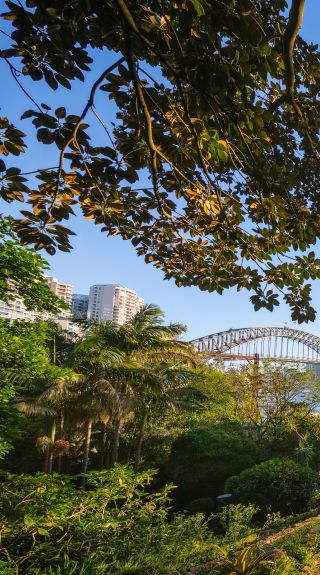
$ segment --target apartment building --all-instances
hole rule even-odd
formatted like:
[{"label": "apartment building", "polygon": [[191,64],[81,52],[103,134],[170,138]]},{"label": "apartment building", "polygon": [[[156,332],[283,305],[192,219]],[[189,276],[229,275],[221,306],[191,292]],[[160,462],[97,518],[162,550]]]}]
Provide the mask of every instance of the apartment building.
[{"label": "apartment building", "polygon": [[[73,286],[69,284],[61,282],[56,278],[49,276],[44,276],[50,288],[53,292],[58,297],[66,303],[67,303],[71,310],[72,298]],[[70,311],[66,313],[70,316]]]},{"label": "apartment building", "polygon": [[0,317],[11,320],[18,319],[28,321],[45,321],[50,319],[53,320],[59,324],[61,328],[71,333],[78,334],[79,329],[75,326],[71,320],[72,285],[58,281],[58,279],[47,275],[45,278],[51,290],[61,299],[70,306],[70,309],[60,311],[58,315],[53,315],[46,312],[40,312],[36,310],[27,310],[21,297],[16,297],[13,301],[6,303],[0,300]]},{"label": "apartment building", "polygon": [[32,321],[41,320],[43,315],[42,313],[31,310],[26,309],[23,301],[21,298],[17,298],[9,303],[0,300],[0,317],[7,319],[14,320],[18,319],[21,320]]},{"label": "apartment building", "polygon": [[144,306],[144,300],[135,292],[128,288],[118,284],[97,284],[90,287],[88,310],[88,318],[95,322],[102,322],[110,320],[119,325],[128,321]]},{"label": "apartment building", "polygon": [[54,315],[44,312],[40,312],[26,309],[22,298],[17,297],[13,302],[7,303],[0,301],[0,317],[6,318],[11,320],[18,319],[29,321],[37,321],[41,320],[45,321],[51,319],[58,323],[62,329],[79,336],[80,332],[80,326],[75,323],[78,320],[87,318],[99,323],[109,320],[113,321],[116,325],[121,325],[131,319],[144,305],[144,300],[134,291],[124,286],[117,284],[99,284],[91,286],[89,295],[72,293],[72,285],[59,281],[56,277],[48,276],[45,278],[51,290],[61,299],[68,304],[69,309],[60,311],[58,315]]}]

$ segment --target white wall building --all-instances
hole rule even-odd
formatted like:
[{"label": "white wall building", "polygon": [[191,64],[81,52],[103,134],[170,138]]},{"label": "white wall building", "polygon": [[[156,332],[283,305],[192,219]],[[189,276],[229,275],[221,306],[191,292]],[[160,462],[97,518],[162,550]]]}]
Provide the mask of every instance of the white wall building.
[{"label": "white wall building", "polygon": [[81,329],[73,320],[88,318],[95,322],[103,322],[109,320],[113,321],[115,324],[120,325],[130,320],[144,305],[144,300],[140,297],[133,290],[118,284],[101,284],[90,286],[90,295],[78,294],[72,294],[72,285],[58,281],[58,279],[50,276],[45,278],[51,290],[61,299],[68,304],[69,309],[60,311],[58,315],[51,314],[34,310],[27,310],[23,302],[23,298],[18,297],[8,304],[0,300],[0,317],[12,320],[18,319],[29,321],[41,321],[52,320],[59,324],[62,329],[79,336]]},{"label": "white wall building", "polygon": [[31,310],[27,310],[21,298],[17,298],[9,303],[0,300],[0,317],[7,319],[14,320],[16,319],[30,321],[34,321],[43,319],[43,313]]},{"label": "white wall building", "polygon": [[63,330],[67,331],[76,335],[79,335],[80,331],[78,326],[73,323],[72,318],[72,300],[73,286],[70,284],[64,282],[60,282],[57,278],[50,276],[44,276],[50,288],[53,292],[58,297],[62,300],[69,306],[67,310],[62,310],[56,315],[50,315],[46,314],[46,317],[42,317],[42,319],[51,319],[57,323]]},{"label": "white wall building", "polygon": [[111,320],[118,325],[120,325],[131,319],[144,305],[144,300],[140,297],[132,290],[121,285],[105,284],[98,284],[90,287],[89,303],[88,308],[88,318],[95,322],[102,322]]}]

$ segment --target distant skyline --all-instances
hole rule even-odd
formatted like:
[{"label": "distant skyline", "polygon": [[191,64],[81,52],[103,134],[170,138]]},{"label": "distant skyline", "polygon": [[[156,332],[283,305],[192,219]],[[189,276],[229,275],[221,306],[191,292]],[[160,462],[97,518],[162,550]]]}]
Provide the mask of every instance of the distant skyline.
[{"label": "distant skyline", "polygon": [[[283,304],[272,313],[264,310],[255,313],[249,300],[250,294],[246,291],[237,292],[233,289],[226,291],[222,296],[212,293],[203,292],[196,288],[177,288],[173,281],[164,281],[162,273],[136,255],[135,249],[129,242],[117,237],[109,238],[90,222],[79,215],[71,218],[67,225],[78,234],[72,240],[74,249],[69,254],[61,252],[52,257],[42,254],[49,261],[51,268],[50,274],[62,281],[73,285],[75,293],[88,294],[90,285],[101,283],[121,284],[136,291],[146,302],[158,304],[165,313],[167,322],[173,321],[187,324],[189,329],[185,337],[190,339],[231,328],[254,326],[283,326],[284,324],[320,335],[320,295],[319,282],[315,283],[313,293],[313,304],[318,312],[317,320],[313,323],[299,325],[291,321],[289,308]],[[49,98],[56,107],[63,105],[70,111],[77,113],[82,109],[88,97],[90,83],[77,83],[73,94],[63,89],[58,95],[36,82],[29,82],[28,86],[33,96],[41,102]],[[24,110],[32,106],[11,78],[0,96],[1,116],[11,115],[14,106],[18,126],[23,130],[31,125],[18,120]],[[319,19],[320,13],[320,0],[310,0],[306,3],[304,21],[301,33],[306,39],[315,43],[320,41]],[[39,166],[56,166],[58,154],[48,147],[46,156],[43,147],[34,139],[29,139],[29,144],[32,148],[33,159],[39,157]],[[2,203],[0,212],[17,215],[21,206]],[[89,78],[94,80],[106,63],[101,57]],[[13,160],[24,169],[29,169],[28,156]],[[9,77],[5,62],[0,62],[0,73],[5,79]],[[107,117],[110,106],[110,115],[114,105],[107,100],[105,96],[99,95],[104,98]],[[8,40],[2,36],[0,40],[2,49],[8,46]],[[1,12],[6,10],[4,2],[0,0]],[[315,248],[319,256],[319,247]]]}]

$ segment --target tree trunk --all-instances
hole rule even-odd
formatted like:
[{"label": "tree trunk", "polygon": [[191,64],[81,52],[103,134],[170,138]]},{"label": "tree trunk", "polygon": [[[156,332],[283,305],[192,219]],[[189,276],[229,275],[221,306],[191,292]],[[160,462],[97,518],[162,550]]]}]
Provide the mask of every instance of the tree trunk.
[{"label": "tree trunk", "polygon": [[139,433],[137,446],[136,449],[134,465],[134,470],[137,471],[139,470],[141,459],[141,455],[144,438],[145,429],[147,421],[148,412],[146,407],[145,406],[144,410]]},{"label": "tree trunk", "polygon": [[101,440],[100,444],[99,463],[99,467],[102,471],[103,467],[104,469],[106,451],[107,437],[107,424],[103,422],[103,427]]},{"label": "tree trunk", "polygon": [[105,456],[104,463],[106,469],[110,469],[111,465],[111,447],[112,437],[109,436],[106,447],[106,452]]},{"label": "tree trunk", "polygon": [[54,446],[56,431],[56,423],[55,419],[53,419],[51,427],[51,431],[50,436],[51,444],[49,448],[49,455],[47,472],[50,474],[52,473],[53,463],[54,450]]},{"label": "tree trunk", "polygon": [[[87,424],[86,437],[85,439],[84,452],[83,458],[82,473],[85,474],[87,473],[89,459],[90,445],[91,441],[92,425],[92,420],[89,420]],[[84,476],[81,479],[80,484],[83,488],[86,480]]]},{"label": "tree trunk", "polygon": [[120,435],[121,419],[119,418],[115,420],[113,433],[111,446],[110,467],[114,466],[116,462],[117,463],[118,459],[118,455],[119,445]]},{"label": "tree trunk", "polygon": [[[63,439],[64,433],[64,412],[65,411],[61,410],[60,417],[60,439]],[[61,473],[62,461],[63,457],[63,453],[62,452],[58,454],[57,471],[59,473]]]},{"label": "tree trunk", "polygon": [[50,446],[48,446],[47,448],[46,446],[44,458],[43,469],[44,473],[48,473],[49,460],[50,450]]},{"label": "tree trunk", "polygon": [[56,337],[57,336],[53,335],[53,365],[56,365]]}]

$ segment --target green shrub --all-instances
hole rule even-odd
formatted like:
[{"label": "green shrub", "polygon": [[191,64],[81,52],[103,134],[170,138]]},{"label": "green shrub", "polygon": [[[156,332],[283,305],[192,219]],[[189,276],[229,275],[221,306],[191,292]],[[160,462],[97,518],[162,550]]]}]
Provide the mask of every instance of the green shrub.
[{"label": "green shrub", "polygon": [[279,575],[285,575],[287,558],[283,552],[276,548],[262,549],[255,545],[243,547],[237,554],[231,553],[226,549],[221,548],[221,553],[225,559],[220,568],[219,568],[213,572],[220,575],[265,575],[275,573],[275,569],[280,567],[281,571],[278,571]]},{"label": "green shrub", "polygon": [[180,436],[173,445],[172,450],[165,467],[166,479],[173,482],[178,488],[174,495],[175,501],[182,506],[187,505],[193,500],[206,497],[214,499],[223,492],[223,487],[227,478],[251,466],[256,462],[257,454],[257,448],[254,442],[249,438],[242,425],[236,422],[226,422],[216,426],[210,425],[200,425],[192,428]]},{"label": "green shrub", "polygon": [[259,509],[252,504],[247,505],[239,504],[236,505],[232,504],[222,508],[219,514],[220,522],[224,530],[224,542],[233,548],[241,546],[241,540],[249,535],[254,534],[255,530],[253,526],[253,519]]},{"label": "green shrub", "polygon": [[101,575],[139,574],[169,574],[209,559],[216,555],[214,538],[201,514],[190,517],[176,516],[169,518],[171,486],[167,486],[154,494],[150,489],[153,472],[144,472],[136,474],[130,469],[120,466],[107,471],[89,473],[87,477],[87,489],[76,488],[74,477],[46,474],[10,476],[2,483],[0,493],[0,558],[7,569],[0,572],[11,574],[10,568],[17,567],[15,573],[33,575]]},{"label": "green shrub", "polygon": [[16,575],[16,570],[14,566],[9,564],[7,561],[1,561],[0,559],[0,571],[1,575]]},{"label": "green shrub", "polygon": [[256,505],[264,512],[280,512],[286,515],[294,513],[300,513],[307,510],[312,496],[317,486],[317,475],[309,468],[299,464],[288,458],[268,460],[243,471],[238,475],[231,477],[227,480],[225,487],[226,491],[231,492],[236,500],[243,503],[252,503]]}]

